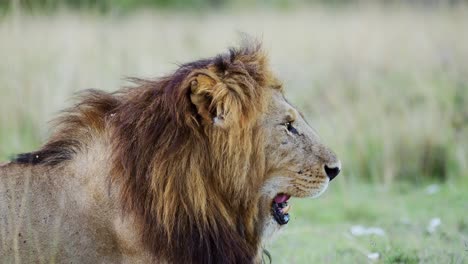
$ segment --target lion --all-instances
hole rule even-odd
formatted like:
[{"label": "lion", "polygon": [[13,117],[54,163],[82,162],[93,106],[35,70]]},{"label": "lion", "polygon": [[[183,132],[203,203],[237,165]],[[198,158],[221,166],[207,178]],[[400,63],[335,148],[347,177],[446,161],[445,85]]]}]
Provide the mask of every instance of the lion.
[{"label": "lion", "polygon": [[218,56],[181,65],[174,73],[158,79],[132,79],[135,85],[112,93],[90,90],[79,95],[77,104],[61,114],[48,140],[39,150],[19,155],[0,168],[0,211],[1,259],[8,263],[43,263],[47,262],[70,263],[258,263],[262,261],[263,245],[289,222],[289,197],[316,197],[323,193],[330,182],[341,170],[340,162],[334,153],[320,142],[318,135],[307,123],[301,113],[285,99],[283,86],[270,69],[266,53],[258,42],[242,45]]}]

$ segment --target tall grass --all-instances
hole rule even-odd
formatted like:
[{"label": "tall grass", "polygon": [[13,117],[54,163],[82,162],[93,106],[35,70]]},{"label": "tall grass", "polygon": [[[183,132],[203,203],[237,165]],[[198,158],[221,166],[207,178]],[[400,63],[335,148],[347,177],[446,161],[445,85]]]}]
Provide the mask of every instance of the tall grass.
[{"label": "tall grass", "polygon": [[324,141],[337,152],[344,164],[344,182],[359,179],[389,184],[402,179],[416,182],[431,178],[443,180],[466,178],[468,167],[468,35],[464,34],[468,25],[468,11],[465,7],[436,9],[393,8],[389,9],[373,8],[334,10],[317,8],[283,12],[269,11],[250,13],[229,13],[184,14],[142,11],[128,16],[96,15],[63,11],[51,16],[11,14],[4,16],[0,23],[0,155],[3,161],[15,153],[35,149],[47,136],[47,122],[61,109],[70,104],[70,95],[81,89],[96,88],[112,91],[125,84],[123,78],[127,76],[157,77],[176,69],[178,63],[213,55],[236,43],[237,32],[242,31],[261,38],[270,54],[273,68],[283,80],[290,100],[304,111],[312,126],[316,128]]}]

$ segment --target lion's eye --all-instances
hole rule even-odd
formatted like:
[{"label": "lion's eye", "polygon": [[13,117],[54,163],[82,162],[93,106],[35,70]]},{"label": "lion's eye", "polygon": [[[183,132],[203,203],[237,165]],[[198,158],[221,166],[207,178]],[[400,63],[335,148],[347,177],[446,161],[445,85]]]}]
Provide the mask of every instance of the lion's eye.
[{"label": "lion's eye", "polygon": [[292,122],[288,122],[284,124],[289,132],[293,134],[298,134],[298,132],[296,128],[292,125]]}]

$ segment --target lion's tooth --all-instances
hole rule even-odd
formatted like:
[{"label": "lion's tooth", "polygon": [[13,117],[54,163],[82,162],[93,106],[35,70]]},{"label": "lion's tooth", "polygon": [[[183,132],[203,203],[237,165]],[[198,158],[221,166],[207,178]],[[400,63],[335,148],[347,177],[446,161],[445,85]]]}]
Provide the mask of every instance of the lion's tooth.
[{"label": "lion's tooth", "polygon": [[281,209],[282,213],[284,214],[288,213],[289,209],[290,211],[291,205],[287,205],[287,206]]}]

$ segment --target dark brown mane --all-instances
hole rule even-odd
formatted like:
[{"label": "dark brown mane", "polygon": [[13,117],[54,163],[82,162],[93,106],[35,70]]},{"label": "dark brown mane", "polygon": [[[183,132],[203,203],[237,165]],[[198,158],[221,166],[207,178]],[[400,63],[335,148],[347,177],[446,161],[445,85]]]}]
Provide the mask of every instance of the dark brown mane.
[{"label": "dark brown mane", "polygon": [[[259,216],[258,205],[260,194],[260,187],[265,175],[264,140],[261,127],[256,123],[257,117],[264,111],[268,98],[265,87],[272,85],[274,81],[268,69],[266,59],[258,44],[230,50],[227,54],[182,65],[175,73],[154,81],[134,79],[138,86],[112,94],[95,91],[88,92],[75,107],[65,113],[59,120],[58,127],[48,143],[37,152],[19,155],[15,162],[54,165],[73,158],[90,139],[90,135],[106,131],[112,144],[111,169],[110,175],[112,183],[119,187],[124,212],[134,215],[138,222],[143,242],[156,258],[173,263],[252,263],[259,252],[262,220]],[[223,120],[224,127],[215,127],[213,116]]]}]

